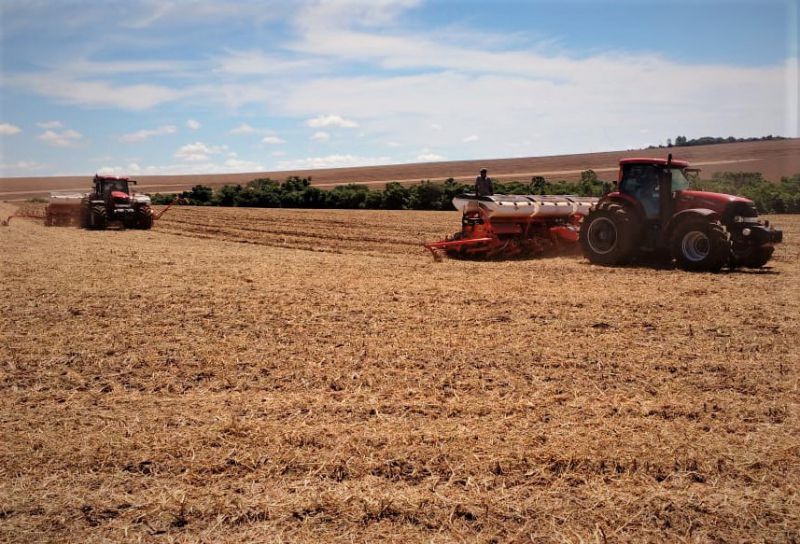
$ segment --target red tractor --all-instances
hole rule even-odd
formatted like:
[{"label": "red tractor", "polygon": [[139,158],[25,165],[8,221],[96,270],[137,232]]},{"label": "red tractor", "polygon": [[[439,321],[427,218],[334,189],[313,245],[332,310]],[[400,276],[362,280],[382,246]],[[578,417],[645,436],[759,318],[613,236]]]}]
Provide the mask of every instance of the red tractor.
[{"label": "red tractor", "polygon": [[82,227],[92,229],[105,229],[110,223],[117,223],[127,228],[148,229],[152,227],[154,218],[150,199],[147,195],[139,194],[133,194],[130,189],[129,184],[136,184],[136,181],[125,178],[94,175],[94,190],[84,196],[80,203],[80,222]]},{"label": "red tractor", "polygon": [[782,241],[782,231],[770,227],[769,222],[759,220],[755,205],[751,200],[735,196],[689,189],[689,163],[672,159],[671,153],[667,159],[639,158],[621,160],[616,190],[602,197],[580,226],[580,241],[584,254],[592,263],[606,265],[622,265],[648,256],[675,260],[679,268],[692,271],[719,271],[723,266],[758,268],[764,266],[772,256],[774,245]]}]

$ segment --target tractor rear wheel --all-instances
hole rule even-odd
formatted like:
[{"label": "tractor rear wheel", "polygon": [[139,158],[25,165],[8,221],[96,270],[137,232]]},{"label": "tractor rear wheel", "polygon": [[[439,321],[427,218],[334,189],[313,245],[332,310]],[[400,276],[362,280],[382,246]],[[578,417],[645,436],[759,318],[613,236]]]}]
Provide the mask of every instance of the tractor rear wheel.
[{"label": "tractor rear wheel", "polygon": [[722,225],[717,221],[697,218],[688,220],[676,227],[670,239],[670,246],[672,254],[680,268],[688,271],[709,272],[717,272],[730,261],[731,253],[731,243]]},{"label": "tractor rear wheel", "polygon": [[618,204],[612,204],[607,207],[595,210],[588,215],[582,222],[580,232],[580,242],[584,254],[593,264],[610,265],[628,264],[635,255],[639,237],[639,222],[630,210]]},{"label": "tractor rear wheel", "polygon": [[89,228],[93,229],[102,230],[107,228],[107,218],[106,213],[105,206],[101,204],[96,204],[90,207]]}]

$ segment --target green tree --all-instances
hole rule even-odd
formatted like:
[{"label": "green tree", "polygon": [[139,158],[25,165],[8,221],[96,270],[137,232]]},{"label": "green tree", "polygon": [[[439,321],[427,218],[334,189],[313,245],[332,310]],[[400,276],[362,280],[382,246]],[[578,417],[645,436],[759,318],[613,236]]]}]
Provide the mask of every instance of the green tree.
[{"label": "green tree", "polygon": [[213,188],[201,185],[196,185],[189,191],[184,191],[181,196],[185,199],[189,201],[190,204],[197,205],[203,205],[211,202],[213,195]]},{"label": "green tree", "polygon": [[437,184],[432,183],[429,181],[422,181],[420,184],[413,186],[409,189],[410,195],[410,208],[422,210],[438,210],[442,209],[442,199],[444,192],[442,186]]},{"label": "green tree", "polygon": [[383,193],[383,209],[404,209],[407,207],[410,197],[410,191],[399,183],[395,182],[386,183]]},{"label": "green tree", "polygon": [[542,176],[534,176],[531,178],[530,189],[531,193],[541,195],[545,194],[545,189],[547,184],[546,179]]}]

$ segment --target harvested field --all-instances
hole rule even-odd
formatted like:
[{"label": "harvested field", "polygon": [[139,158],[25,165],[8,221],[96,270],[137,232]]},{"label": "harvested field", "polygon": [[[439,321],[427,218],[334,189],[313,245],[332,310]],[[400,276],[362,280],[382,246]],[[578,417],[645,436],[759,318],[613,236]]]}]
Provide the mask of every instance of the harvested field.
[{"label": "harvested field", "polygon": [[[226,184],[243,184],[260,177],[282,180],[291,175],[312,176],[312,185],[327,188],[351,182],[381,188],[386,182],[416,183],[425,179],[440,181],[450,177],[463,181],[473,181],[480,167],[487,166],[492,177],[498,180],[529,181],[532,176],[541,175],[552,181],[580,179],[580,172],[589,169],[594,169],[603,180],[615,179],[619,160],[625,157],[661,157],[670,152],[702,169],[709,179],[716,171],[759,172],[768,180],[779,181],[781,177],[800,173],[800,139],[723,144],[663,149],[649,149],[538,157],[440,162],[329,169],[205,175],[137,176],[141,183],[137,188],[143,192],[178,192],[199,184],[216,187]],[[0,178],[0,200],[17,200],[46,195],[51,191],[86,190],[94,173],[87,172],[85,176],[24,178]]]},{"label": "harvested field", "polygon": [[746,541],[797,542],[800,538],[800,230],[800,216],[773,216],[787,237],[769,269],[712,275],[646,268],[602,269],[574,256],[499,262],[433,261],[417,242],[458,230],[458,213],[211,209],[183,207],[170,212],[150,231],[93,231],[46,227],[25,218],[0,229],[0,312],[0,542],[77,542],[482,541],[541,542]]}]

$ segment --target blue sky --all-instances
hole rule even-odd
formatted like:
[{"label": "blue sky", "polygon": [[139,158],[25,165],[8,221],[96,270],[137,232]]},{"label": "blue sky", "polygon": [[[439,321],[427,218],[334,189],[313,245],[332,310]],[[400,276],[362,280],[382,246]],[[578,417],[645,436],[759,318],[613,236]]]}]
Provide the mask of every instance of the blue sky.
[{"label": "blue sky", "polygon": [[667,137],[798,135],[798,0],[722,1],[526,1],[504,2],[397,0],[322,0],[265,2],[1,0],[0,176],[83,175],[99,171],[131,175],[238,172],[559,154],[635,148],[666,142]]}]

